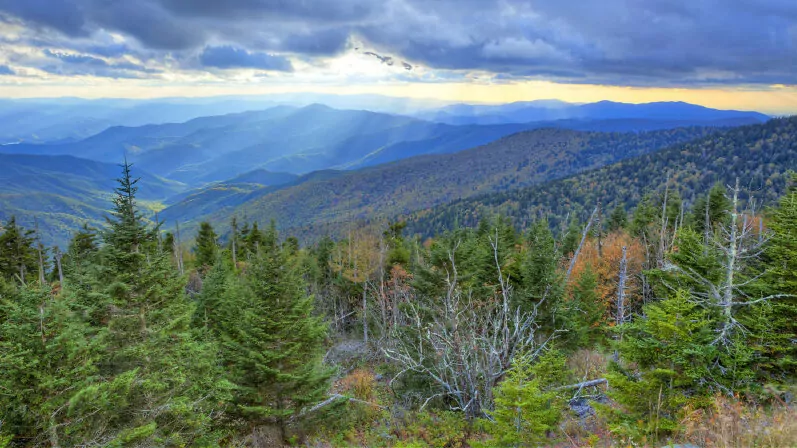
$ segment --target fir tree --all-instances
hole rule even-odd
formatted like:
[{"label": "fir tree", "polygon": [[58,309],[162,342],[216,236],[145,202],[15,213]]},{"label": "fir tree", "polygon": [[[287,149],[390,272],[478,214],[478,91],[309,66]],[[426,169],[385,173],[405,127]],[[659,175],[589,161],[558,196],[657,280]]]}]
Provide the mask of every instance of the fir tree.
[{"label": "fir tree", "polygon": [[602,332],[601,325],[601,317],[606,313],[596,291],[597,285],[597,277],[591,268],[589,266],[575,279],[570,299],[565,302],[562,314],[566,324],[566,332],[563,337],[567,346],[573,349],[584,347],[591,347],[599,341]]},{"label": "fir tree", "polygon": [[[52,298],[50,288],[26,287],[14,288],[0,280],[0,363],[3,367],[3,373],[0,377],[0,406],[3,410],[3,431],[10,432],[20,440],[30,440],[30,445],[71,446],[90,441],[91,434],[73,412],[72,399],[90,385],[97,375],[103,347],[103,330],[91,328],[81,317],[81,310],[72,293]],[[91,404],[96,410],[104,406],[100,397],[93,397]]]},{"label": "fir tree", "polygon": [[577,219],[573,217],[570,221],[561,241],[561,252],[564,256],[569,257],[574,253],[578,246],[581,238],[582,228]]},{"label": "fir tree", "polygon": [[712,368],[712,364],[720,355],[718,348],[711,343],[714,337],[712,329],[711,314],[695,303],[686,291],[679,291],[674,297],[647,305],[644,310],[644,317],[615,328],[623,336],[617,346],[622,360],[634,367],[633,371],[616,364],[607,378],[612,386],[610,396],[621,406],[603,409],[610,417],[614,431],[620,434],[641,440],[650,435],[659,436],[670,434],[678,430],[682,412],[687,404],[699,407],[706,405],[708,392],[718,387],[722,390],[727,381],[714,375],[718,370]]},{"label": "fir tree", "polygon": [[239,414],[255,425],[277,425],[285,438],[285,429],[290,418],[299,415],[303,408],[322,399],[327,392],[330,371],[322,366],[323,346],[327,328],[313,313],[313,298],[306,295],[304,281],[290,265],[284,253],[273,245],[262,248],[248,268],[244,293],[225,303],[233,325],[225,325],[222,330],[221,339],[230,374],[229,380],[237,386],[233,402]]},{"label": "fir tree", "polygon": [[553,321],[553,314],[557,309],[563,294],[563,280],[558,271],[559,255],[556,249],[555,241],[548,224],[547,220],[538,220],[531,228],[528,239],[528,248],[522,264],[522,294],[517,294],[521,299],[522,303],[518,303],[525,312],[531,311],[536,305],[543,304],[542,310],[547,310],[543,315],[543,320]]},{"label": "fir tree", "polygon": [[[105,359],[100,370],[102,380],[73,400],[73,408],[88,414],[81,417],[103,435],[108,442],[159,445],[189,444],[202,439],[212,422],[207,408],[215,397],[223,395],[222,384],[217,381],[215,349],[192,335],[189,325],[193,309],[184,292],[185,287],[169,262],[167,255],[157,250],[155,229],[148,228],[135,207],[136,181],[130,176],[130,165],[125,163],[114,200],[114,208],[103,236],[105,244],[101,250],[102,267],[97,274],[95,296],[105,297],[108,338]],[[112,411],[91,414],[91,397],[98,395],[112,397],[115,404]]]},{"label": "fir tree", "polygon": [[17,223],[15,217],[12,216],[2,227],[3,232],[0,236],[0,276],[10,280],[15,279],[20,282],[25,283],[36,278],[33,274],[37,272],[38,268],[38,259],[34,231],[21,228]]},{"label": "fir tree", "polygon": [[710,232],[716,229],[717,225],[725,222],[729,215],[731,204],[727,196],[727,190],[723,184],[717,182],[709,191],[707,195],[699,197],[693,204],[691,215],[694,230],[701,235],[705,235]]},{"label": "fir tree", "polygon": [[765,254],[764,261],[769,268],[764,283],[768,294],[781,296],[760,307],[760,312],[753,316],[751,324],[757,331],[756,343],[765,354],[758,366],[772,376],[771,380],[782,382],[793,381],[797,374],[797,345],[794,340],[797,333],[797,187],[793,187],[781,199],[778,207],[774,209],[769,226],[773,233]]},{"label": "fir tree", "polygon": [[534,447],[549,443],[548,433],[556,428],[564,409],[564,403],[550,387],[563,378],[562,373],[565,369],[565,357],[556,352],[548,352],[533,363],[525,358],[516,358],[505,378],[495,390],[495,410],[489,413],[493,421],[484,425],[492,438],[483,446],[490,447]]},{"label": "fir tree", "polygon": [[195,265],[199,270],[204,271],[210,268],[217,261],[218,249],[218,237],[210,223],[204,221],[200,223],[200,228],[197,235],[194,251],[195,255]]},{"label": "fir tree", "polygon": [[627,214],[624,207],[619,203],[612,211],[609,217],[607,224],[607,230],[610,232],[614,232],[625,228],[628,224],[628,219]]}]

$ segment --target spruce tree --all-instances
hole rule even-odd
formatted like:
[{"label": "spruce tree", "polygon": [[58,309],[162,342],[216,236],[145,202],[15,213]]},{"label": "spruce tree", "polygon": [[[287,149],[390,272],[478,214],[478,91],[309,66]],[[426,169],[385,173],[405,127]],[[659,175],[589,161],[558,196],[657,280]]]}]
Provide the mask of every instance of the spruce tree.
[{"label": "spruce tree", "polygon": [[607,224],[607,230],[610,232],[614,232],[625,228],[628,224],[628,219],[627,214],[624,207],[619,203],[612,211],[609,217]]},{"label": "spruce tree", "polygon": [[[688,292],[682,290],[670,298],[644,306],[644,316],[615,328],[623,336],[617,345],[624,364],[615,364],[607,377],[612,387],[609,395],[620,406],[604,408],[617,434],[643,440],[650,435],[659,436],[671,434],[677,431],[687,403],[693,408],[706,406],[710,392],[718,391],[727,392],[728,379],[720,377],[721,371],[711,367],[721,355],[717,347],[711,344],[714,337],[711,313],[696,304]],[[728,370],[728,376],[733,376],[734,372]]]},{"label": "spruce tree", "polygon": [[313,316],[313,297],[307,296],[305,284],[273,239],[273,244],[261,246],[258,255],[251,260],[244,283],[245,291],[225,303],[231,324],[222,326],[221,335],[224,356],[230,373],[229,379],[236,387],[233,401],[236,412],[254,425],[276,425],[284,436],[290,419],[300,414],[303,408],[321,400],[328,391],[330,371],[322,366],[323,346],[327,328],[318,317]]},{"label": "spruce tree", "polygon": [[794,340],[797,333],[797,187],[793,187],[781,199],[778,206],[773,211],[769,226],[772,231],[772,236],[764,256],[764,261],[769,268],[763,283],[767,293],[778,297],[761,306],[758,313],[750,315],[750,325],[755,327],[757,336],[755,342],[765,355],[758,365],[771,377],[766,380],[788,383],[797,378],[797,345]]},{"label": "spruce tree", "polygon": [[528,248],[522,264],[522,293],[517,295],[521,302],[516,304],[521,306],[522,310],[527,312],[532,310],[537,304],[543,304],[541,311],[545,310],[541,319],[553,323],[553,314],[558,308],[563,295],[563,280],[558,270],[559,256],[554,239],[547,220],[536,221],[530,230],[527,244]]},{"label": "spruce tree", "polygon": [[602,332],[601,320],[605,313],[604,305],[600,300],[596,291],[597,285],[597,277],[589,265],[577,278],[572,287],[570,298],[564,303],[562,315],[567,332],[563,336],[564,342],[568,348],[575,349],[585,347],[592,347],[600,341]]},{"label": "spruce tree", "polygon": [[[101,321],[109,333],[105,358],[100,370],[102,380],[73,400],[72,408],[111,444],[176,445],[191,444],[203,439],[212,422],[209,407],[224,391],[217,379],[215,349],[194,336],[189,325],[194,310],[184,293],[185,286],[173,269],[166,254],[157,250],[156,229],[148,228],[135,206],[136,180],[131,177],[130,165],[125,163],[114,200],[114,208],[103,236],[104,243],[100,255],[102,265],[96,276],[94,296],[105,297],[104,316]],[[106,412],[92,413],[91,397],[99,394],[114,402],[113,410]]]},{"label": "spruce tree", "polygon": [[217,259],[219,245],[218,242],[218,237],[210,223],[202,221],[196,239],[196,244],[194,249],[195,257],[195,264],[198,270],[204,271],[213,266]]},{"label": "spruce tree", "polygon": [[[92,443],[91,434],[73,410],[72,403],[74,397],[90,386],[96,379],[103,346],[103,330],[90,327],[82,317],[82,310],[71,291],[54,298],[49,287],[31,286],[12,287],[0,280],[0,364],[4,367],[0,378],[0,407],[3,411],[2,432],[13,434],[18,441],[27,440],[29,446],[73,446],[83,443]],[[88,397],[95,411],[104,407],[103,397]]]},{"label": "spruce tree", "polygon": [[484,425],[491,437],[485,444],[476,446],[493,447],[536,447],[549,442],[547,434],[555,429],[564,411],[564,402],[550,386],[563,379],[562,373],[565,369],[565,357],[556,352],[548,352],[533,362],[525,358],[516,358],[506,376],[495,389],[495,409],[489,413],[493,420]]},{"label": "spruce tree", "polygon": [[728,218],[731,206],[730,201],[727,196],[727,190],[723,184],[717,183],[709,190],[708,194],[699,198],[694,202],[691,213],[691,218],[694,230],[702,235],[706,235],[706,232],[712,232],[716,229],[718,224],[724,223]]},{"label": "spruce tree", "polygon": [[34,231],[21,228],[16,222],[16,218],[13,215],[2,227],[2,234],[0,234],[0,275],[9,280],[15,280],[24,283],[26,283],[36,278],[35,274],[38,269],[38,260],[37,251],[35,245]]}]

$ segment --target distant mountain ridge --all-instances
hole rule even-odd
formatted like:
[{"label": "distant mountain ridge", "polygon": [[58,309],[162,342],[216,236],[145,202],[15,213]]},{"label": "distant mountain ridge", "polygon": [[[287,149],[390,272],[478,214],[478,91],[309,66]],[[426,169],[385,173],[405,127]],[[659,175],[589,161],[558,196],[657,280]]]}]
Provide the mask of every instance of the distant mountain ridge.
[{"label": "distant mountain ridge", "polygon": [[607,101],[583,104],[572,104],[554,100],[512,103],[503,105],[454,105],[418,114],[417,116],[427,120],[455,125],[470,124],[524,123],[528,122],[573,119],[606,120],[613,119],[641,119],[664,120],[720,120],[746,117],[762,123],[771,117],[767,115],[751,111],[719,110],[683,102],[659,102],[636,104]]},{"label": "distant mountain ridge", "polygon": [[226,180],[255,168],[300,174],[327,169],[352,169],[390,162],[418,155],[450,153],[481,145],[520,131],[549,127],[596,131],[622,131],[633,132],[687,126],[733,126],[758,122],[756,117],[744,115],[712,120],[660,119],[638,118],[605,120],[573,119],[515,124],[475,125],[454,125],[425,121],[410,117],[355,110],[339,110],[316,104],[304,107],[278,106],[264,110],[197,118],[186,122],[135,127],[113,127],[81,141],[52,145],[21,144],[0,146],[0,153],[13,153],[71,155],[101,161],[118,163],[126,157],[147,171],[194,186]]}]

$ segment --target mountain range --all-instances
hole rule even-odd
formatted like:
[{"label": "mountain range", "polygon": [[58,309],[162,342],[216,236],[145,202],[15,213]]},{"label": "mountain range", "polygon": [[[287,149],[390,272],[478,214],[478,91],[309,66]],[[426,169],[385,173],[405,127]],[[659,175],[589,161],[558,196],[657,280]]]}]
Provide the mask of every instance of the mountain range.
[{"label": "mountain range", "polygon": [[[359,110],[340,110],[317,104],[302,107],[278,106],[264,110],[196,118],[182,123],[155,124],[135,127],[115,126],[83,140],[56,144],[17,144],[0,146],[0,152],[46,155],[68,155],[117,164],[126,158],[149,172],[184,183],[189,187],[226,180],[255,168],[300,174],[327,169],[353,169],[380,164],[418,155],[450,153],[481,145],[520,131],[549,127],[595,131],[625,131],[632,132],[690,126],[727,127],[760,122],[764,116],[744,112],[716,111],[696,106],[666,103],[653,106],[611,104],[600,104],[599,110],[623,109],[630,118],[617,118],[606,112],[612,118],[598,119],[599,113],[579,118],[523,123],[476,124],[454,125],[425,121],[416,118]],[[686,115],[677,119],[679,110]],[[640,111],[637,118],[632,111]]]},{"label": "mountain range", "polygon": [[[49,143],[0,144],[0,220],[17,214],[23,224],[30,224],[35,216],[56,242],[63,243],[71,230],[84,223],[101,226],[120,161],[129,160],[142,178],[140,203],[170,226],[177,221],[189,229],[204,218],[222,227],[232,215],[248,220],[266,221],[274,217],[283,229],[306,237],[335,232],[352,220],[386,219],[427,210],[426,216],[486,194],[507,194],[651,154],[692,141],[714,141],[739,126],[764,123],[768,116],[754,112],[716,110],[684,103],[621,104],[608,102],[573,104],[555,101],[520,102],[502,105],[451,105],[435,108],[421,102],[403,101],[377,107],[379,96],[331,97],[337,104],[367,103],[382,111],[335,109],[323,104],[296,105],[262,97],[237,102],[233,99],[179,99],[147,102],[120,100],[63,100],[58,108],[46,110],[47,101],[0,102],[0,116],[23,104],[31,113],[18,115],[19,132],[30,130],[19,123],[35,121],[42,114],[72,113],[73,136]],[[92,109],[118,121],[129,118],[132,126],[113,125],[82,139],[77,135],[91,132],[78,112]],[[171,117],[259,105],[264,108],[197,117],[173,123],[160,122]],[[407,115],[384,112],[391,109],[407,110]],[[300,104],[307,97],[294,97],[290,100]],[[417,224],[416,229],[440,224]],[[148,108],[159,111],[146,116]]]}]

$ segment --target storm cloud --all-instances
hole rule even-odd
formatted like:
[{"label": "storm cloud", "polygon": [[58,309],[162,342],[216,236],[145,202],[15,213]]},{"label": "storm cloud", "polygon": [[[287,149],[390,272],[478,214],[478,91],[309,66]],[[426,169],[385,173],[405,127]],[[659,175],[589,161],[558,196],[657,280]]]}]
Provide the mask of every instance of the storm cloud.
[{"label": "storm cloud", "polygon": [[[174,70],[187,67],[234,68],[290,71],[292,58],[309,61],[342,53],[357,43],[369,51],[439,71],[475,71],[498,75],[502,79],[548,79],[562,82],[622,85],[686,86],[728,84],[797,84],[797,2],[790,0],[638,0],[579,1],[575,0],[337,0],[149,0],[127,1],[83,0],[0,0],[0,20],[62,35],[61,45],[77,49],[85,40],[99,33],[117,33],[134,42],[134,48],[116,43],[87,52],[101,57],[146,52],[150,60],[177,60],[170,65]],[[61,64],[88,65],[89,61],[63,60]]]}]

